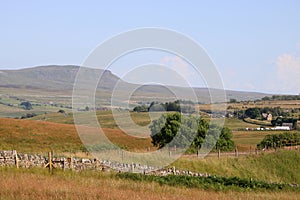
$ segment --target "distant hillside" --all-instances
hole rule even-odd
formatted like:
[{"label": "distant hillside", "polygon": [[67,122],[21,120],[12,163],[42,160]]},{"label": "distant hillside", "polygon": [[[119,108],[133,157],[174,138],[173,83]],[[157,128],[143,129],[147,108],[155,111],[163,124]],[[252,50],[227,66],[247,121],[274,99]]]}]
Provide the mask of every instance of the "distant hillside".
[{"label": "distant hillside", "polygon": [[[59,92],[68,91],[72,91],[74,82],[80,66],[68,65],[63,66],[53,65],[50,66],[42,66],[17,70],[0,70],[0,88],[6,88],[27,90],[61,91]],[[174,94],[171,94],[174,90],[180,99],[190,99],[190,94],[186,88],[176,87],[173,86],[165,87],[157,85],[147,85],[141,86],[123,81],[118,77],[109,71],[105,71],[99,84],[98,91],[104,90],[107,92],[111,93],[115,87],[116,83],[120,80],[120,92],[125,94],[129,91],[135,91],[132,98],[137,101],[142,100],[151,101],[151,99],[160,100],[168,100],[174,98]],[[230,91],[226,91],[228,100],[232,98],[239,100],[252,100],[259,99],[265,96],[271,96],[263,93],[250,92]],[[196,94],[200,102],[208,102],[210,101],[208,88],[194,88]],[[90,70],[91,77],[96,74],[103,72],[99,69],[94,69],[86,68],[86,70]],[[220,90],[212,90],[218,95],[220,95],[219,101],[222,101],[221,94],[222,94]]]},{"label": "distant hillside", "polygon": [[[66,66],[59,66],[54,65],[50,66],[43,66],[18,70],[0,70],[0,87],[17,88],[39,89],[54,90],[72,90],[76,75],[79,69],[79,66],[68,65]],[[114,84],[120,79],[109,71],[105,71],[103,75],[103,80],[101,83],[101,88],[113,88]],[[98,72],[103,72],[98,69],[89,69],[87,70]]]}]

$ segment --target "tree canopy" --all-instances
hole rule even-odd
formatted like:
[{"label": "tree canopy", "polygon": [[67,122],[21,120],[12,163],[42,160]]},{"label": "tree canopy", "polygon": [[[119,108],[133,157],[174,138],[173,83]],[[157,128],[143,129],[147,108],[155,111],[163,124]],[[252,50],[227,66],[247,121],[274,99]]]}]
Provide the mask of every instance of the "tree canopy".
[{"label": "tree canopy", "polygon": [[173,102],[171,102],[161,103],[152,101],[149,106],[145,105],[143,105],[137,106],[133,108],[133,111],[138,112],[159,112],[172,111],[186,113],[191,113],[195,112],[194,103],[190,101],[177,100]]},{"label": "tree canopy", "polygon": [[255,119],[260,117],[261,115],[261,113],[260,108],[256,107],[254,108],[248,108],[245,112],[245,116],[252,118],[250,119]]},{"label": "tree canopy", "polygon": [[250,108],[246,109],[244,115],[246,116],[244,117],[249,117],[253,119],[261,119],[261,114],[264,113],[269,113],[273,115],[273,117],[276,116],[287,116],[287,114],[282,108],[278,107],[263,107],[265,108],[253,107],[255,108]]},{"label": "tree canopy", "polygon": [[232,138],[232,134],[230,129],[221,127],[215,124],[209,125],[209,123],[202,118],[197,119],[196,117],[183,115],[179,113],[168,113],[163,115],[158,119],[153,121],[150,126],[151,132],[152,143],[160,148],[164,147],[168,145],[175,145],[180,148],[189,148],[189,152],[194,152],[203,145],[205,138],[206,140],[206,147],[214,148],[222,150],[232,150],[234,147],[234,142],[230,139]]}]

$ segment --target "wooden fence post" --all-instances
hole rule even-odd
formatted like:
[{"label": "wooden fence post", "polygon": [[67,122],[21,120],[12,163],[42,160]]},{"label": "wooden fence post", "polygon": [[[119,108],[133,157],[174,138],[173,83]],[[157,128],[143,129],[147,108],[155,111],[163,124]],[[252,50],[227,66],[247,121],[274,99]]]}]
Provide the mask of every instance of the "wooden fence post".
[{"label": "wooden fence post", "polygon": [[43,167],[49,167],[49,171],[51,175],[52,173],[53,170],[52,169],[54,168],[52,160],[52,153],[54,152],[48,152],[48,163]]},{"label": "wooden fence post", "polygon": [[49,163],[49,171],[52,175],[52,166],[53,168],[52,164],[53,166],[52,161],[52,152],[50,152],[48,153]]},{"label": "wooden fence post", "polygon": [[238,157],[238,150],[236,146],[235,151],[235,155],[237,159]]},{"label": "wooden fence post", "polygon": [[73,170],[73,157],[71,155],[70,160],[70,168],[72,172]]},{"label": "wooden fence post", "polygon": [[15,161],[16,168],[19,168],[19,162],[17,152],[16,150],[13,150],[13,154]]},{"label": "wooden fence post", "polygon": [[218,158],[220,161],[220,155],[221,157],[220,153],[221,155],[220,150],[219,148],[218,153]]},{"label": "wooden fence post", "polygon": [[66,163],[66,159],[64,158],[63,158],[63,171],[65,171],[66,165],[65,167]]}]

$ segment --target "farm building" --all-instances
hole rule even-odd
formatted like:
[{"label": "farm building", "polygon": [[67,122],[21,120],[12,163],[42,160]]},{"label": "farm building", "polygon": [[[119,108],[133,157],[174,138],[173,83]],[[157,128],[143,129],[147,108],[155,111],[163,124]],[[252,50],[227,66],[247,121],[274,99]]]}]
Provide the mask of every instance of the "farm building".
[{"label": "farm building", "polygon": [[272,119],[272,114],[268,113],[262,113],[262,119],[265,120],[271,121],[273,118]]}]

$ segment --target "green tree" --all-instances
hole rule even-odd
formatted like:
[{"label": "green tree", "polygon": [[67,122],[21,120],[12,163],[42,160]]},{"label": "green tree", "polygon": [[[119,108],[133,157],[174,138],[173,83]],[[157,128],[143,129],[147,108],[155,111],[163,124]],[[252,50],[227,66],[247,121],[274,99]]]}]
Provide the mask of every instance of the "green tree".
[{"label": "green tree", "polygon": [[230,99],[230,103],[237,103],[237,100],[235,99]]},{"label": "green tree", "polygon": [[133,111],[136,112],[148,112],[148,106],[144,105],[140,105],[142,106],[138,106],[134,107]]},{"label": "green tree", "polygon": [[225,151],[229,151],[234,149],[235,145],[233,140],[231,140],[232,136],[232,131],[227,127],[223,127],[225,128],[222,128],[221,134],[217,142],[216,147],[218,149]]},{"label": "green tree", "polygon": [[159,120],[154,120],[154,121],[150,126],[151,132],[151,136],[153,145],[157,146],[160,148],[164,147],[166,144],[170,143],[177,133],[181,125],[180,123],[181,119],[181,115],[178,113],[167,113],[166,115],[162,115]]},{"label": "green tree", "polygon": [[20,106],[24,107],[25,110],[31,110],[32,108],[32,104],[28,101],[24,101],[26,102],[22,102],[21,101]]},{"label": "green tree", "polygon": [[65,114],[65,110],[61,109],[57,111],[59,112],[57,113],[60,113]]},{"label": "green tree", "polygon": [[255,107],[256,108],[248,108],[245,112],[246,117],[250,117],[251,119],[255,119],[260,117],[261,116],[261,112],[259,108]]},{"label": "green tree", "polygon": [[192,144],[192,147],[196,148],[200,148],[202,145],[207,134],[209,127],[209,126],[208,122],[203,119],[204,118],[199,118],[198,122],[197,133],[196,138],[195,136],[194,140]]},{"label": "green tree", "polygon": [[204,140],[206,140],[205,146],[212,148],[217,142],[217,147],[222,150],[231,150],[234,148],[234,144],[232,140],[231,141],[232,134],[229,128],[223,128],[215,124],[209,126],[208,122],[201,118],[198,119],[194,117],[190,116],[181,115],[180,113],[167,113],[166,115],[162,115],[158,120],[154,120],[150,126],[151,132],[152,144],[161,148],[167,145],[175,145],[182,148],[189,148],[189,152],[195,152],[198,148],[202,147]]}]

